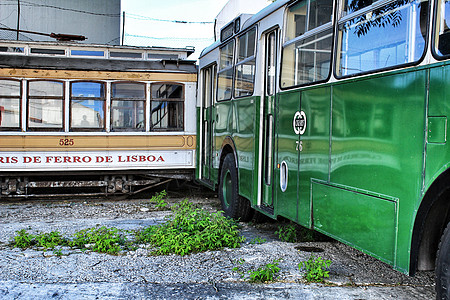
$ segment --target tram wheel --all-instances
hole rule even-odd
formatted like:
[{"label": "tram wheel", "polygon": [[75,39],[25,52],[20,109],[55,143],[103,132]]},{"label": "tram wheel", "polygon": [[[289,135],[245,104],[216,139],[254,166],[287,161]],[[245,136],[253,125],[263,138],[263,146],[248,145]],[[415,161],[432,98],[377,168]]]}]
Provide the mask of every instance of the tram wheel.
[{"label": "tram wheel", "polygon": [[227,154],[224,160],[220,175],[219,187],[218,191],[224,215],[238,220],[246,222],[251,220],[253,216],[254,210],[252,209],[248,200],[240,196],[238,192],[238,179],[237,170],[233,154]]},{"label": "tram wheel", "polygon": [[436,265],[436,290],[437,294],[436,299],[443,300],[450,300],[450,224],[449,222],[442,236],[437,254]]}]

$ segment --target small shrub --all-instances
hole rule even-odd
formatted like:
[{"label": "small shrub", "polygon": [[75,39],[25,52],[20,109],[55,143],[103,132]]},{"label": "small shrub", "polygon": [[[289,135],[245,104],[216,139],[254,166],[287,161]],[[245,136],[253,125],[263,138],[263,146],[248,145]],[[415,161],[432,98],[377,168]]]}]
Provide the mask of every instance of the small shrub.
[{"label": "small shrub", "polygon": [[278,236],[281,241],[293,243],[297,242],[297,234],[295,225],[291,223],[291,224],[283,226],[279,226],[277,231],[274,233],[278,235]]},{"label": "small shrub", "polygon": [[150,203],[156,203],[156,208],[160,210],[164,210],[167,208],[168,204],[166,202],[167,194],[168,193],[164,190],[159,193],[156,193],[156,195],[152,196],[151,200],[150,198]]},{"label": "small shrub", "polygon": [[11,242],[11,246],[15,248],[20,248],[23,250],[31,247],[35,245],[36,243],[34,235],[33,235],[29,233],[24,229],[23,229],[16,232],[18,234],[12,239],[15,239]]},{"label": "small shrub", "polygon": [[256,283],[261,283],[273,281],[280,270],[279,266],[279,260],[275,260],[271,263],[269,263],[264,266],[260,267],[256,270],[252,270],[248,271],[249,277],[249,282]]},{"label": "small shrub", "polygon": [[250,242],[250,244],[262,244],[266,242],[267,240],[264,238],[257,237],[253,239]]},{"label": "small shrub", "polygon": [[66,238],[62,237],[60,233],[56,231],[53,231],[49,233],[42,233],[38,235],[34,236],[38,247],[42,247],[45,249],[53,249],[57,246],[66,246],[68,245],[68,241]]},{"label": "small shrub", "polygon": [[201,252],[209,250],[217,250],[225,247],[234,248],[239,247],[244,238],[239,235],[238,226],[233,220],[223,217],[222,212],[210,213],[203,209],[197,208],[191,203],[185,200],[173,207],[174,214],[169,221],[161,225],[144,229],[136,234],[138,241],[149,243],[159,248],[152,253],[158,255],[176,254],[183,255],[195,252]]},{"label": "small shrub", "polygon": [[116,228],[108,228],[104,226],[100,227],[99,226],[95,227],[82,230],[74,234],[74,239],[69,243],[71,247],[78,248],[86,250],[87,249],[86,245],[93,245],[92,248],[93,251],[102,253],[115,254],[119,253],[123,248],[127,241],[123,233]]},{"label": "small shrub", "polygon": [[307,261],[300,262],[298,266],[300,271],[304,270],[307,272],[303,276],[307,282],[324,282],[324,278],[329,278],[329,271],[327,270],[331,264],[331,260],[325,260],[319,256],[320,257],[316,257],[312,254]]}]

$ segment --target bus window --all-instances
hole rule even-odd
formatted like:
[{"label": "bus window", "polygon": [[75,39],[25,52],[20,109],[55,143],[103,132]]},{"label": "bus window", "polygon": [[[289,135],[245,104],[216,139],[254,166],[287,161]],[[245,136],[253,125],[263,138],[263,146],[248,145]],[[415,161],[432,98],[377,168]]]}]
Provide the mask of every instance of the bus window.
[{"label": "bus window", "polygon": [[1,114],[1,118],[0,129],[20,129],[20,106],[21,92],[20,81],[10,80],[0,80],[0,107],[2,107]]},{"label": "bus window", "polygon": [[437,11],[436,26],[435,51],[439,56],[445,56],[450,54],[450,2],[444,1],[446,0],[441,0],[438,5]]},{"label": "bus window", "polygon": [[145,102],[146,96],[145,89],[146,85],[142,83],[112,83],[111,86],[112,91],[111,102],[111,126],[113,130],[123,130],[140,131],[145,129]]},{"label": "bus window", "polygon": [[[325,80],[329,77],[331,61],[332,35],[332,22],[333,2],[330,0],[308,1],[301,1],[288,9],[287,18],[287,22],[286,39],[290,39],[284,44],[283,53],[281,87],[286,88]],[[321,28],[316,30],[319,26]]]},{"label": "bus window", "polygon": [[27,125],[29,129],[58,129],[62,131],[63,127],[64,87],[63,82],[42,80],[30,81],[28,84],[28,121]]},{"label": "bus window", "polygon": [[235,74],[235,98],[239,97],[248,96],[253,94],[255,75],[255,54],[256,32],[256,28],[254,28],[245,34],[238,38],[238,61],[236,65]]},{"label": "bus window", "polygon": [[80,81],[80,82],[71,82],[70,116],[70,127],[73,129],[93,129],[100,130],[105,129],[105,83],[96,82]]},{"label": "bus window", "polygon": [[218,75],[218,92],[217,99],[218,101],[231,99],[232,95],[232,88],[233,70],[234,44],[234,40],[231,40],[230,42],[220,49],[220,61]]},{"label": "bus window", "polygon": [[410,2],[406,0],[398,0],[382,7],[361,15],[339,24],[338,47],[338,66],[337,68],[338,76],[345,76],[377,70],[389,68],[409,63],[417,62],[422,56],[425,48],[425,33],[422,24],[427,18],[428,2]]},{"label": "bus window", "polygon": [[180,131],[184,129],[184,86],[181,84],[158,83],[151,85],[151,130],[173,130]]}]

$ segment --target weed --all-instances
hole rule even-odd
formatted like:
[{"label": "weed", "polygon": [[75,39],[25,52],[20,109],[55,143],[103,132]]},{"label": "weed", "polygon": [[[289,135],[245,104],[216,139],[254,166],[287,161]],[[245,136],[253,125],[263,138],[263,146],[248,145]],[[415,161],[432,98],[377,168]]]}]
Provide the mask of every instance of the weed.
[{"label": "weed", "polygon": [[256,283],[261,283],[273,281],[280,270],[279,266],[279,260],[275,260],[271,263],[269,263],[264,266],[260,267],[257,269],[248,271],[249,277],[249,282]]},{"label": "weed", "polygon": [[234,248],[239,247],[244,238],[239,235],[238,227],[236,223],[230,219],[225,218],[221,212],[214,213],[210,213],[203,209],[197,208],[191,203],[186,200],[184,200],[173,207],[174,213],[173,217],[167,222],[161,225],[144,229],[137,233],[137,240],[141,242],[147,242],[159,248],[152,253],[158,255],[174,254],[185,255],[194,252],[201,252],[209,250],[217,250],[225,247]]},{"label": "weed", "polygon": [[250,244],[262,244],[266,242],[267,240],[264,238],[257,237],[253,239],[250,242]]},{"label": "weed", "polygon": [[38,235],[34,236],[38,247],[42,247],[45,249],[53,249],[57,246],[67,246],[69,242],[66,238],[62,237],[60,233],[56,231],[53,231],[49,233],[42,233]]},{"label": "weed", "polygon": [[101,227],[97,226],[96,227],[85,229],[78,232],[74,234],[74,239],[69,243],[71,247],[76,247],[82,249],[87,249],[86,245],[92,245],[92,250],[96,252],[112,254],[117,254],[123,249],[122,247],[126,244],[127,240],[123,232],[116,228],[108,228],[104,226]]},{"label": "weed", "polygon": [[278,226],[278,230],[274,233],[277,234],[280,240],[286,242],[294,243],[298,241],[297,236],[296,229],[295,225],[291,223],[291,224],[283,226]]},{"label": "weed", "polygon": [[33,235],[29,233],[24,229],[23,229],[16,232],[17,234],[14,238],[14,242],[11,242],[11,246],[15,248],[20,248],[23,250],[31,247],[35,245],[36,243],[34,235]]},{"label": "weed", "polygon": [[319,256],[320,257],[316,257],[312,254],[307,261],[300,262],[298,266],[300,271],[307,270],[303,277],[308,282],[324,282],[324,278],[329,278],[329,271],[327,270],[331,264],[331,260],[325,260]]},{"label": "weed", "polygon": [[167,194],[168,193],[164,190],[159,193],[156,193],[156,195],[152,196],[151,200],[150,198],[150,203],[156,203],[156,208],[159,210],[164,210],[167,208],[168,204],[166,202]]}]

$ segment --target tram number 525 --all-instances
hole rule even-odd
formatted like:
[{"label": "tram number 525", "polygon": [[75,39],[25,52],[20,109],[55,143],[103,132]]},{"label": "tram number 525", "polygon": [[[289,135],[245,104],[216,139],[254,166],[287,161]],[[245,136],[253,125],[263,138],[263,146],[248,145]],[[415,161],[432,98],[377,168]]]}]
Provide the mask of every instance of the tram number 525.
[{"label": "tram number 525", "polygon": [[62,146],[73,146],[74,144],[74,140],[72,139],[60,139],[59,141],[59,145]]}]

